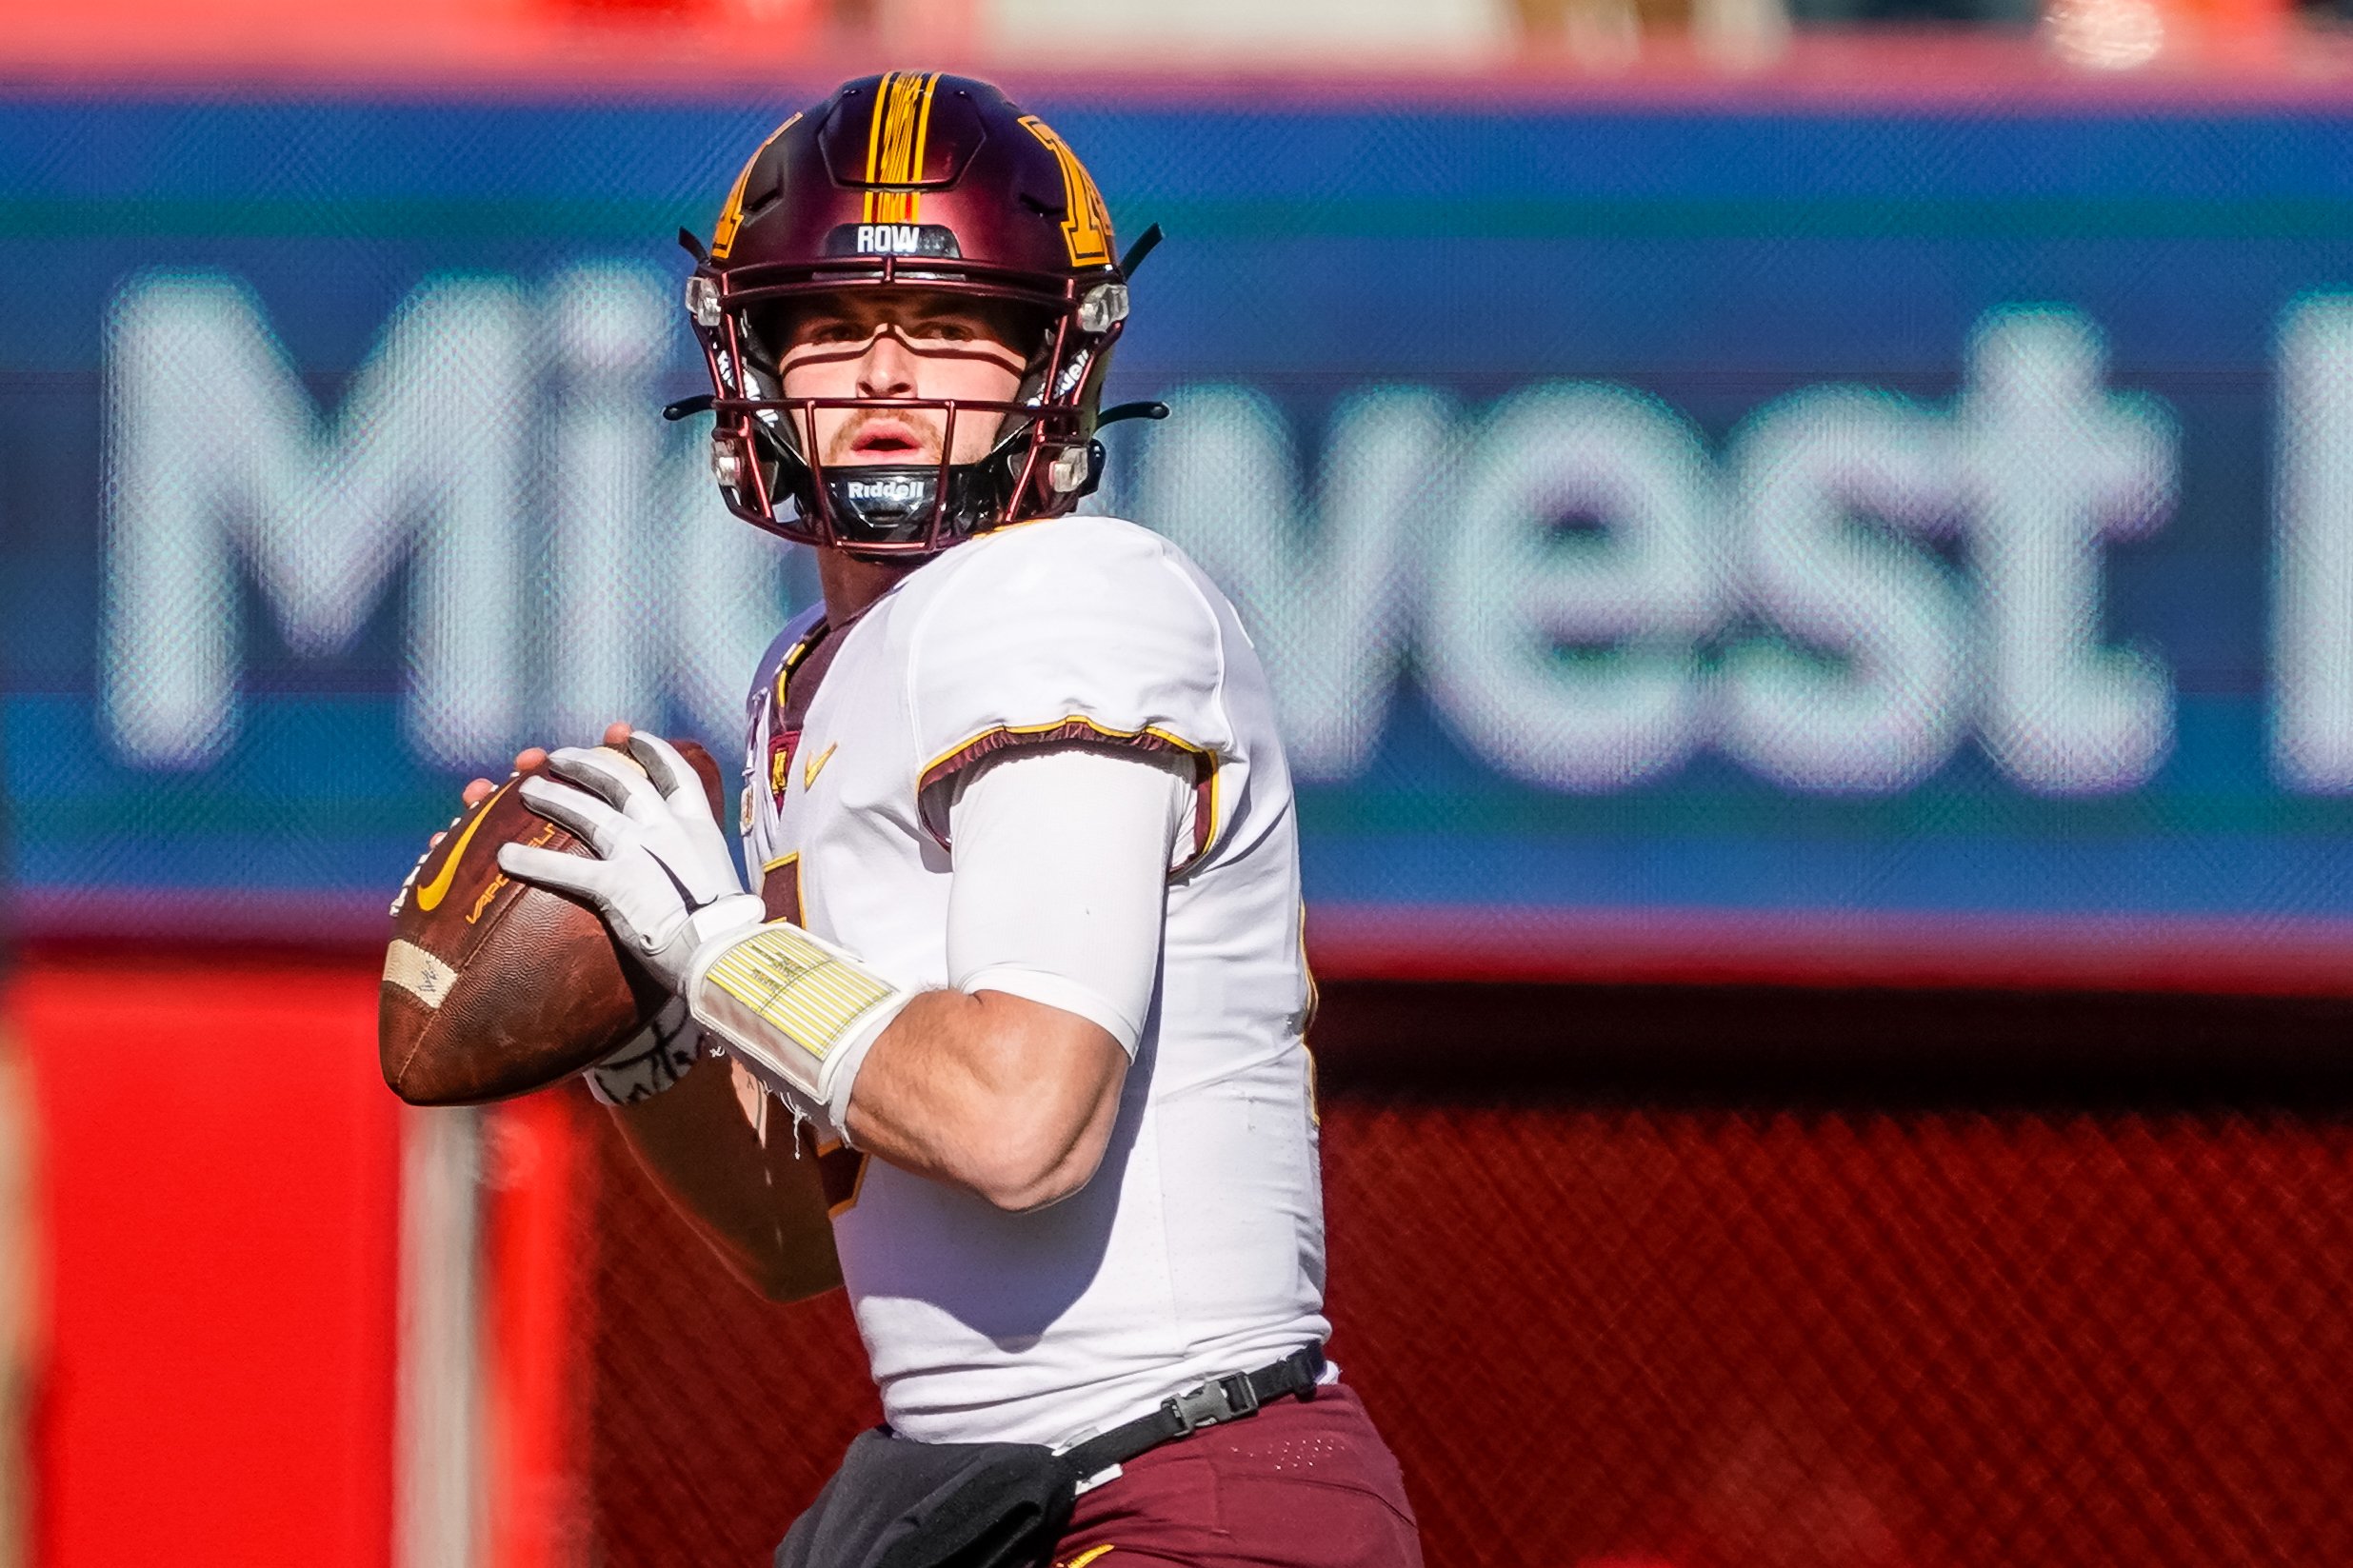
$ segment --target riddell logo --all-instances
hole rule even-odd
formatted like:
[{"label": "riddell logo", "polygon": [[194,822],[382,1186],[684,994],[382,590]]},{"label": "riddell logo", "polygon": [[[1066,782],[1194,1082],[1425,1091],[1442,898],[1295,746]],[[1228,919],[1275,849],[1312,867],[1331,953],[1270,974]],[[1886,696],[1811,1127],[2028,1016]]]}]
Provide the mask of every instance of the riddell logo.
[{"label": "riddell logo", "polygon": [[916,225],[864,224],[856,227],[855,248],[862,252],[888,254],[917,254],[921,245],[921,227]]},{"label": "riddell logo", "polygon": [[876,481],[851,480],[847,487],[852,501],[866,502],[877,501],[909,505],[919,499],[921,487],[916,481],[905,479]]}]

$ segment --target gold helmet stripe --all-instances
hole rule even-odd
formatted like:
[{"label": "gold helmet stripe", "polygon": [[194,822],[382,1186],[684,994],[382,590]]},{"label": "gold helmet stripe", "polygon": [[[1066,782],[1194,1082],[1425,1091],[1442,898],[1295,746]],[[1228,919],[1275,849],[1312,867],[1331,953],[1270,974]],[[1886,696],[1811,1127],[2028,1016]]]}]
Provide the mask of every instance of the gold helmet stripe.
[{"label": "gold helmet stripe", "polygon": [[[887,72],[878,85],[869,112],[868,149],[864,182],[869,187],[877,183],[882,134],[893,90],[901,72]],[[874,193],[869,189],[864,197],[863,222],[873,222]]]},{"label": "gold helmet stripe", "polygon": [[[907,186],[920,181],[935,87],[941,73],[893,72],[885,77],[876,93],[870,125],[866,184],[869,186]],[[914,223],[920,219],[920,191],[869,189],[865,195],[863,216],[869,223]]]},{"label": "gold helmet stripe", "polygon": [[[923,176],[927,142],[927,134],[936,85],[941,73],[933,71],[925,83],[910,154],[906,165],[906,177],[909,183],[921,182]],[[919,192],[907,192],[905,198],[906,208],[903,222],[917,222],[921,198]]]},{"label": "gold helmet stripe", "polygon": [[714,228],[709,255],[716,259],[727,259],[742,219],[742,208],[748,181],[753,167],[773,143],[803,117],[797,110],[766,138],[739,172]]}]

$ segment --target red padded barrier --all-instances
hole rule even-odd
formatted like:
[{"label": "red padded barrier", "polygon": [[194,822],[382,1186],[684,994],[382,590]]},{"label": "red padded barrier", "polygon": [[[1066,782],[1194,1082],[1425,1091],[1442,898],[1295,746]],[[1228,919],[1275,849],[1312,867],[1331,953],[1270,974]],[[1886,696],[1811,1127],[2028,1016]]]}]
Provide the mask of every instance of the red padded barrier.
[{"label": "red padded barrier", "polygon": [[605,1120],[576,1095],[537,1094],[493,1105],[485,1116],[482,1166],[485,1280],[486,1411],[489,1442],[489,1564],[493,1568],[580,1568],[588,1562],[586,1488],[582,1468],[587,1427],[584,1256],[593,1248],[586,1230],[595,1211],[595,1169],[586,1155],[583,1129]]},{"label": "red padded barrier", "polygon": [[374,969],[346,962],[263,966],[128,953],[30,964],[13,983],[10,1008],[35,1071],[50,1324],[38,1439],[37,1560],[60,1568],[130,1565],[383,1564],[389,1559],[398,1116],[374,1064]]}]

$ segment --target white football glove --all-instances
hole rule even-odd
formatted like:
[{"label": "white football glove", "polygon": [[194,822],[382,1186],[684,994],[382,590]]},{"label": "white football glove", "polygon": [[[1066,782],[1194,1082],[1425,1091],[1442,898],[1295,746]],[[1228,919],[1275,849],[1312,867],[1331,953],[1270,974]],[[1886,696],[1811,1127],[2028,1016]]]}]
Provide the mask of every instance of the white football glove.
[{"label": "white football glove", "polygon": [[681,991],[697,951],[706,942],[738,935],[763,923],[763,903],[744,890],[724,833],[712,814],[701,779],[675,749],[656,736],[637,731],[627,744],[644,773],[599,750],[567,747],[550,754],[548,769],[570,784],[536,775],[524,781],[519,794],[533,810],[573,832],[595,852],[593,859],[512,843],[500,847],[500,868],[526,882],[581,896],[597,908],[617,941],[675,994]]}]

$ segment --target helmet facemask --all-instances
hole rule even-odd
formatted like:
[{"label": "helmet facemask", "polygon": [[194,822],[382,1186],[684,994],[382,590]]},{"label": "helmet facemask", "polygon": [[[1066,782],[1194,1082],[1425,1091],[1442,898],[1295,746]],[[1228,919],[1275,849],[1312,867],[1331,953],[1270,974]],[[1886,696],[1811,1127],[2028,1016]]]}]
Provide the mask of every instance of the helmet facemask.
[{"label": "helmet facemask", "polygon": [[[862,267],[703,268],[688,282],[688,302],[714,380],[713,467],[727,504],[736,515],[789,539],[879,558],[927,555],[1007,522],[1065,512],[1096,486],[1102,465],[1092,427],[1106,360],[1127,314],[1124,285],[1042,284],[1035,276],[987,277],[989,268],[944,267],[932,257],[911,266],[889,256]],[[1011,335],[1033,343],[1012,397],[1003,400],[844,396],[787,398],[775,347],[781,320],[799,300],[890,288],[926,291],[1001,306],[1032,319]],[[934,417],[941,442],[938,457],[911,463],[829,464],[814,436],[828,417],[895,411]],[[917,357],[1000,357],[983,350],[916,348],[894,325],[884,323],[840,357],[864,355],[875,333],[891,332]],[[990,421],[993,435],[984,455],[955,463],[958,435],[975,420]],[[794,352],[796,367],[829,357],[820,352]]]}]

